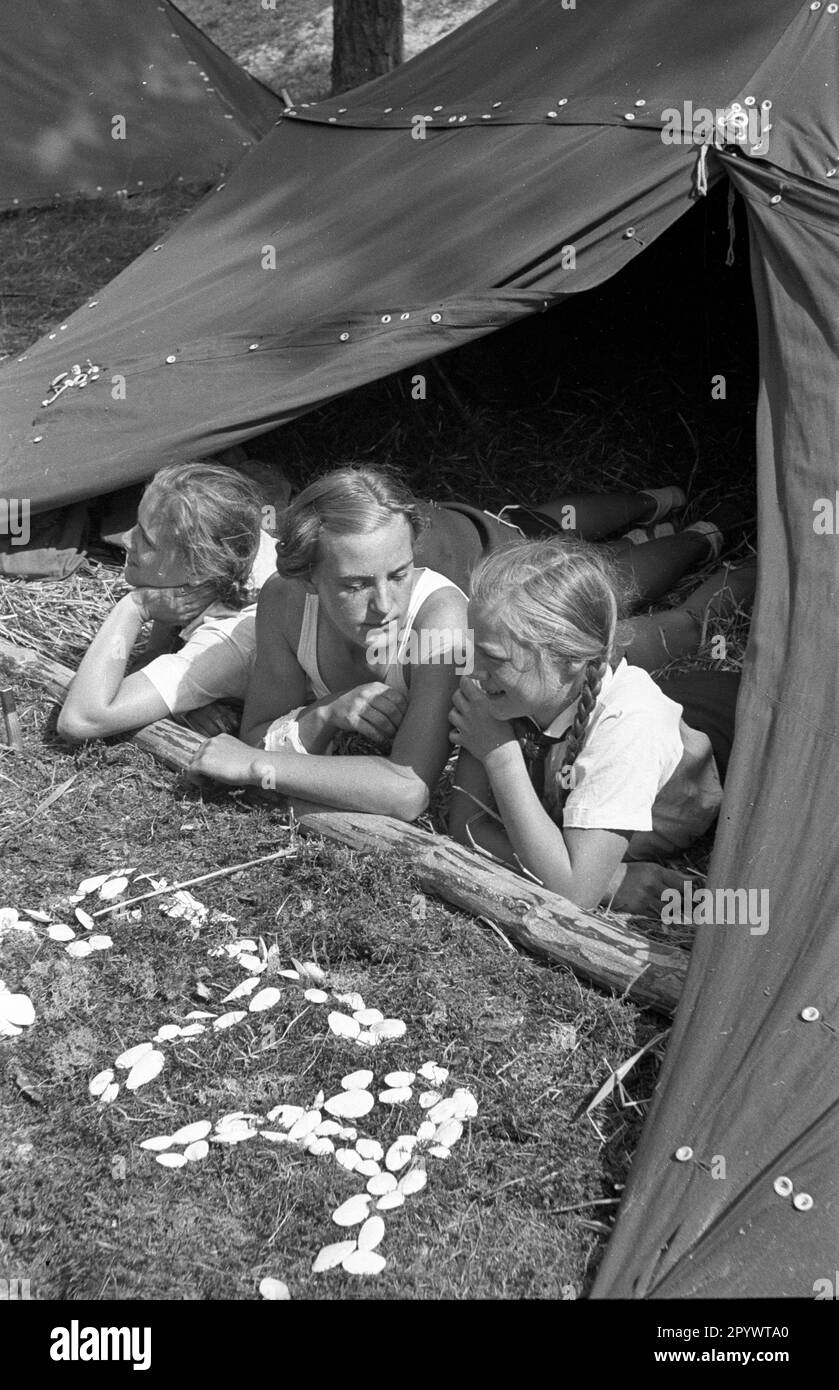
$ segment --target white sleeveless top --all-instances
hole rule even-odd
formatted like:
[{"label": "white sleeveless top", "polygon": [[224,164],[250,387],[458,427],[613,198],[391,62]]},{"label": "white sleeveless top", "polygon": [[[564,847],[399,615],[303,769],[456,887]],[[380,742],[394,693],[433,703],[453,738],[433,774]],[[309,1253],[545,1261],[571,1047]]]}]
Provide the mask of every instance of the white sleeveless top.
[{"label": "white sleeveless top", "polygon": [[[453,588],[465,599],[466,595],[445,576],[422,566],[414,571],[414,581],[409,605],[398,631],[394,653],[383,673],[372,665],[370,679],[378,679],[407,696],[408,688],[404,674],[404,664],[415,620],[425,601],[435,592],[443,588]],[[332,693],[323,680],[317,664],[317,642],[319,599],[316,593],[307,592],[297,649],[297,660],[308,677],[310,701],[327,697]]]}]

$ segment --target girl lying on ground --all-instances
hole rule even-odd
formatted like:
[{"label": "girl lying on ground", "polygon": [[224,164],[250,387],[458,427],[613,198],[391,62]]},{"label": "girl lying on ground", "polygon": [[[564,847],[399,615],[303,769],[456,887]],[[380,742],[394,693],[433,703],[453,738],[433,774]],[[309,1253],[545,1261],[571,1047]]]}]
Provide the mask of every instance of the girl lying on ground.
[{"label": "girl lying on ground", "polygon": [[[275,540],[261,528],[261,502],[255,487],[232,469],[211,463],[196,462],[166,467],[155,476],[142,497],[136,524],[126,536],[126,581],[133,586],[107,617],[84,657],[59,716],[58,731],[72,741],[103,737],[139,728],[166,716],[194,711],[222,698],[243,699],[252,663],[257,592],[275,569]],[[148,620],[153,624],[144,669],[125,675],[139,632]],[[211,732],[219,725],[214,721],[202,731]],[[171,649],[179,634],[179,650]]]},{"label": "girl lying on ground", "polygon": [[[690,673],[669,682],[671,699],[643,669],[629,665],[618,647],[619,584],[606,556],[595,547],[549,541],[516,543],[483,559],[473,576],[468,616],[475,648],[475,680],[465,679],[453,700],[451,741],[460,749],[449,830],[460,842],[477,844],[502,860],[536,876],[548,888],[588,908],[619,891],[628,871],[624,860],[646,860],[678,853],[711,826],[722,800],[721,780],[731,743],[738,675],[718,672]],[[683,880],[663,869],[654,879],[656,888]]]},{"label": "girl lying on ground", "polygon": [[[411,820],[423,810],[447,758],[447,705],[469,653],[464,627],[465,601],[461,591],[435,570],[413,569],[415,554],[441,553],[440,532],[420,536],[422,513],[417,503],[397,485],[372,470],[345,468],[334,472],[305,489],[282,517],[277,574],[262,589],[257,612],[257,652],[242,719],[241,740],[221,736],[201,747],[191,772],[235,785],[262,785],[293,796],[344,808],[391,813]],[[389,757],[324,758],[337,731],[361,732],[377,745],[393,744]],[[638,619],[638,643],[662,650],[658,619]],[[671,540],[625,547],[624,562],[667,543]],[[696,532],[682,548],[708,554],[708,536]],[[702,625],[686,617],[684,636],[697,648]],[[495,522],[504,538],[517,533]]]}]

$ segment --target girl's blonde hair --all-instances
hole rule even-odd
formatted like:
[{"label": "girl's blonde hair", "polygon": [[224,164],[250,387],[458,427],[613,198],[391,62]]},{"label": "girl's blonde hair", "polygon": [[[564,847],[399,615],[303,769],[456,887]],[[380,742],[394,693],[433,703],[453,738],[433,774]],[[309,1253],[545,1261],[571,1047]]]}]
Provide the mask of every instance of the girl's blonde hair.
[{"label": "girl's blonde hair", "polygon": [[582,681],[573,724],[568,735],[559,780],[561,786],[567,787],[566,770],[573,766],[581,750],[607,667],[615,656],[618,622],[623,602],[620,582],[602,549],[566,539],[551,539],[508,544],[481,558],[473,572],[470,589],[471,602],[497,621],[516,647],[531,653],[541,668],[552,667],[559,671],[564,682]]},{"label": "girl's blonde hair", "polygon": [[216,587],[218,599],[231,607],[240,608],[252,601],[251,572],[259,549],[262,508],[260,496],[253,484],[233,469],[211,462],[194,461],[169,465],[155,473],[144,494],[157,500],[171,526],[179,552],[188,565],[193,582],[212,582]]},{"label": "girl's blonde hair", "polygon": [[277,570],[286,578],[308,579],[318,560],[320,539],[324,532],[338,535],[371,533],[400,514],[408,521],[415,540],[427,523],[423,507],[400,480],[375,470],[346,464],[319,478],[303,490],[284,512],[278,524]]}]

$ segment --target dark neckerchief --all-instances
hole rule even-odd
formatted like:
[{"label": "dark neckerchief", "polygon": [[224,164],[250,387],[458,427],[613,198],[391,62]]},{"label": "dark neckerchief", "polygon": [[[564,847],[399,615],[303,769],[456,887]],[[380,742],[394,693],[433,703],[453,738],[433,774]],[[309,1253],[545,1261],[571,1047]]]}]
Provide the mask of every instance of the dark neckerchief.
[{"label": "dark neckerchief", "polygon": [[540,799],[544,804],[546,793],[546,772],[547,760],[552,748],[566,739],[570,726],[559,736],[553,736],[540,731],[535,723],[528,717],[512,718],[511,723],[523,755],[529,778]]}]

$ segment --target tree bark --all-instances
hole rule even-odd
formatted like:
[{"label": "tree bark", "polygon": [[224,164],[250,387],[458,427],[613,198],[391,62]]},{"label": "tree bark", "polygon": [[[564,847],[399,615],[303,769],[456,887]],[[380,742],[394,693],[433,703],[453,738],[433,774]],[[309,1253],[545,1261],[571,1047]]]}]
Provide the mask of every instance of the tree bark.
[{"label": "tree bark", "polygon": [[[471,913],[493,919],[518,946],[567,967],[591,982],[629,997],[642,1006],[667,1014],[674,1013],[687,971],[688,953],[665,943],[653,943],[640,933],[585,912],[569,901],[447,839],[388,817],[332,810],[297,801],[292,804],[302,831],[342,843],[360,852],[395,851],[405,859],[424,889]],[[0,639],[0,669],[35,681],[61,701],[74,673],[62,664],[35,651]],[[168,720],[162,720],[132,735],[134,741],[170,768],[183,772],[204,738]],[[278,799],[265,793],[275,805]]]},{"label": "tree bark", "polygon": [[336,94],[349,90],[390,71],[402,61],[404,29],[402,0],[333,0],[333,28],[332,93]]}]

